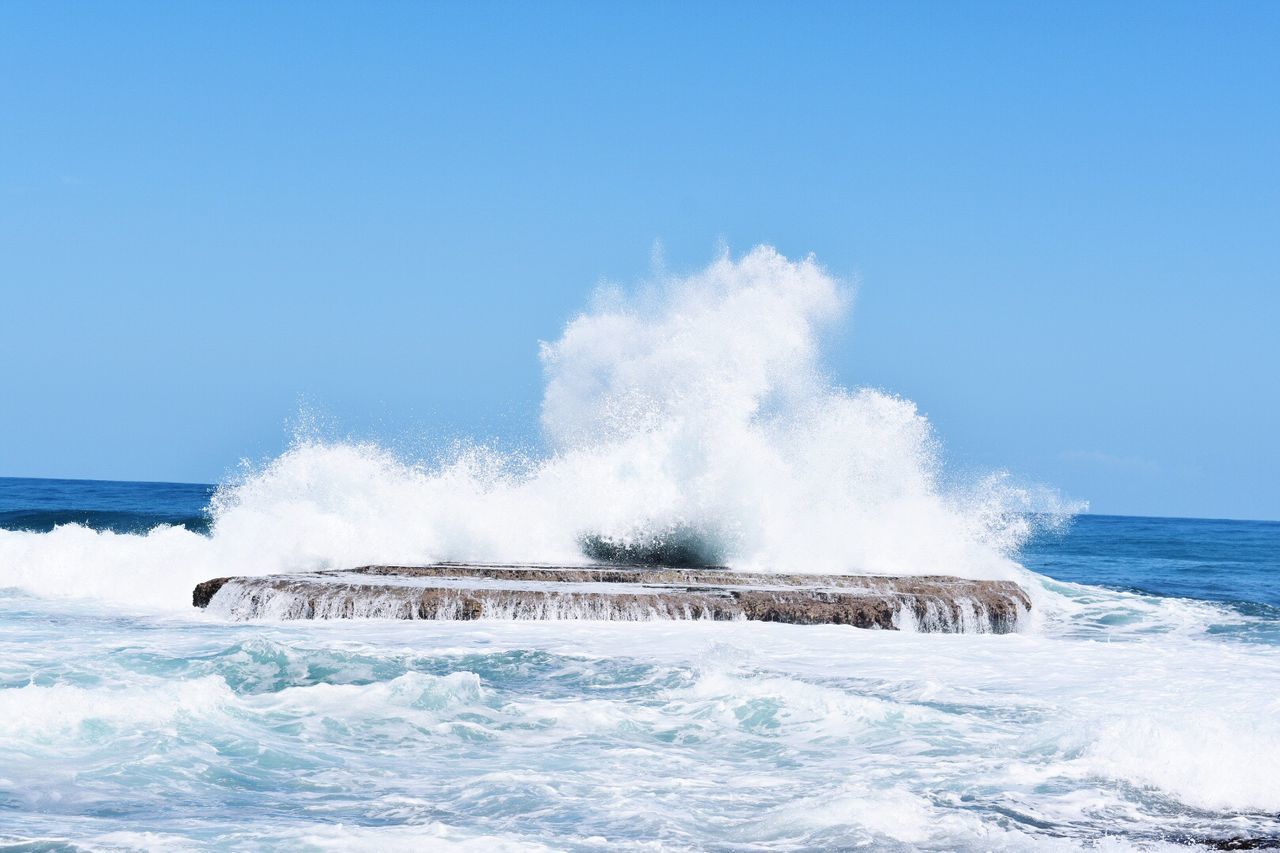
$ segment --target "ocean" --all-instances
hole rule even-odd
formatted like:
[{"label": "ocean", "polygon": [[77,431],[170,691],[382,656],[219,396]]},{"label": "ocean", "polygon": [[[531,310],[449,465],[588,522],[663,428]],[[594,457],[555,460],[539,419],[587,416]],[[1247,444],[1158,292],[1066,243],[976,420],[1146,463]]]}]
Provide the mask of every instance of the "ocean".
[{"label": "ocean", "polygon": [[[1079,502],[1000,470],[961,477],[943,465],[942,441],[914,403],[882,389],[836,385],[821,356],[827,328],[841,317],[850,295],[810,257],[796,262],[762,246],[683,278],[665,275],[631,295],[607,287],[540,352],[545,381],[536,445],[519,452],[453,439],[415,459],[379,445],[301,431],[280,457],[243,466],[217,486],[0,479],[0,846],[24,850],[921,850],[1236,849],[1280,846],[1280,523],[1089,516]],[[1032,605],[1014,633],[931,633],[735,621],[237,621],[191,606],[193,586],[210,578],[454,560],[571,563],[605,552],[678,555],[747,572],[953,576],[1020,583]]]},{"label": "ocean", "polygon": [[[1018,553],[1041,597],[1058,601],[1040,625],[1014,635],[934,635],[750,623],[226,623],[187,606],[161,611],[12,584],[12,565],[0,561],[0,841],[17,849],[711,849],[1152,849],[1280,840],[1280,523],[1079,515],[1069,525],[1034,536]],[[1,479],[0,552],[13,559],[13,540],[73,531],[89,538],[182,529],[208,537],[210,486]]]}]

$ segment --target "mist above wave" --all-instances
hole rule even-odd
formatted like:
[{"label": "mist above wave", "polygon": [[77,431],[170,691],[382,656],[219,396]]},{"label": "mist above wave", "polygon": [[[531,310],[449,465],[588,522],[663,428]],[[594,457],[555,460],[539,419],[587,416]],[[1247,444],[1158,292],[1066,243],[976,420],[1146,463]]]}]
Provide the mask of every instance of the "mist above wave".
[{"label": "mist above wave", "polygon": [[725,253],[694,276],[661,276],[632,293],[608,287],[540,353],[547,379],[540,424],[551,448],[542,459],[515,458],[473,445],[431,464],[404,461],[378,445],[305,441],[215,493],[209,536],[169,527],[138,535],[91,531],[71,524],[46,533],[0,532],[0,583],[43,594],[76,595],[172,605],[187,601],[192,583],[211,576],[305,570],[374,562],[417,563],[443,559],[574,561],[674,548],[692,560],[713,559],[745,570],[904,574],[945,573],[973,577],[1009,577],[1019,570],[1009,555],[1032,530],[1027,510],[1045,508],[999,473],[959,487],[946,487],[933,430],[911,401],[876,390],[839,388],[821,367],[821,332],[841,317],[851,294],[812,258],[791,261],[767,246],[737,257]]}]

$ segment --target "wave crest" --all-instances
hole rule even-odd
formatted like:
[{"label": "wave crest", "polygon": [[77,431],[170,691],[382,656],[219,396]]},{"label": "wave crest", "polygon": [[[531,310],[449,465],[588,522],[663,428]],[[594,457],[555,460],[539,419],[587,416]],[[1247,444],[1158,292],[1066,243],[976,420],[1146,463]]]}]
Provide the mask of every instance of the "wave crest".
[{"label": "wave crest", "polygon": [[52,595],[77,595],[173,605],[186,602],[192,584],[207,577],[451,559],[571,562],[598,559],[723,562],[744,570],[1012,577],[1018,570],[1010,555],[1031,531],[1026,513],[1039,499],[998,476],[956,488],[944,486],[936,437],[912,402],[874,389],[841,389],[826,376],[821,363],[821,333],[850,303],[850,292],[811,258],[792,261],[766,246],[737,258],[724,254],[698,274],[654,281],[630,295],[610,288],[541,350],[547,383],[540,419],[550,450],[532,462],[471,445],[434,464],[405,462],[377,445],[307,441],[215,493],[208,537],[178,530],[132,537],[63,526],[47,534],[0,533],[0,584]]}]

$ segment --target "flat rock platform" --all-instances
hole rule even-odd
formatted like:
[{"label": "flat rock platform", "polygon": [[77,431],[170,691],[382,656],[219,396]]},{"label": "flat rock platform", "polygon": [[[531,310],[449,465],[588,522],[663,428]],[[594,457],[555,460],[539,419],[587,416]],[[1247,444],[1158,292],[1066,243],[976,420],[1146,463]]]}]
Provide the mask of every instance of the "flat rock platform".
[{"label": "flat rock platform", "polygon": [[440,563],[423,566],[367,566],[353,569],[252,577],[220,577],[196,585],[192,604],[233,620],[380,618],[444,620],[498,619],[681,620],[750,620],[803,624],[837,624],[865,628],[938,632],[1007,633],[1015,630],[1032,605],[1025,591],[1012,581],[971,580],[947,576],[787,575],[739,572],[719,567],[680,568],[642,565],[579,565]]}]

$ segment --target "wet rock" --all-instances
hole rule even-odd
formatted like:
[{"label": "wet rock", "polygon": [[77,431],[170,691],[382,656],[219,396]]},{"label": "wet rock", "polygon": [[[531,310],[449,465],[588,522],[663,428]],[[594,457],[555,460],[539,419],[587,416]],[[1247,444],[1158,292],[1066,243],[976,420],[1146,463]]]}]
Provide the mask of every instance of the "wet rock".
[{"label": "wet rock", "polygon": [[480,618],[633,620],[666,619],[754,620],[806,625],[836,624],[867,628],[952,632],[1004,633],[1015,630],[1031,602],[1019,585],[1005,581],[977,581],[945,576],[912,577],[754,574],[707,566],[694,568],[644,565],[570,566],[441,563],[419,567],[369,566],[351,570],[247,578],[217,578],[196,586],[192,603],[234,619],[378,618],[467,620]]},{"label": "wet rock", "polygon": [[193,591],[193,606],[200,608],[205,608],[210,602],[213,597],[231,578],[227,577],[221,577],[202,582],[196,585]]},{"label": "wet rock", "polygon": [[1224,839],[1200,838],[1189,839],[1190,843],[1196,843],[1217,850],[1271,850],[1280,849],[1280,838],[1253,838],[1239,836]]}]

